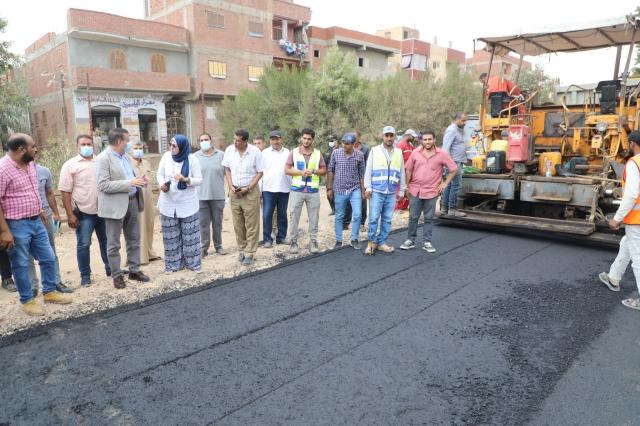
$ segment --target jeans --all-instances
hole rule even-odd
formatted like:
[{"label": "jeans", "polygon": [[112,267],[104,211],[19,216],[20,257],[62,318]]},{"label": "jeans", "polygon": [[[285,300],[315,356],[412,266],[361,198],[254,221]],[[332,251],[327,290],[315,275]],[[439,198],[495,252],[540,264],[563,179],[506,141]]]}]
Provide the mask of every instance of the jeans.
[{"label": "jeans", "polygon": [[76,228],[77,248],[77,261],[81,277],[88,277],[91,275],[90,254],[90,248],[92,241],[92,234],[95,231],[99,244],[101,256],[107,275],[110,275],[111,271],[108,260],[107,253],[107,242],[105,224],[104,219],[97,216],[97,214],[88,214],[80,212],[77,214],[78,222],[78,227]]},{"label": "jeans", "polygon": [[335,234],[336,242],[342,242],[343,224],[347,205],[351,206],[352,211],[351,224],[351,241],[358,240],[359,238],[359,230],[361,218],[362,194],[361,190],[359,188],[350,193],[352,194],[345,195],[334,193],[334,199],[336,211],[335,216]]},{"label": "jeans", "polygon": [[263,201],[263,210],[262,214],[263,218],[263,242],[272,242],[272,238],[271,235],[273,227],[273,213],[277,208],[277,227],[276,242],[281,242],[286,239],[288,223],[287,212],[289,197],[289,193],[277,192],[265,192],[262,193]]},{"label": "jeans", "polygon": [[19,292],[21,303],[25,303],[33,298],[33,292],[28,272],[29,257],[33,256],[39,262],[42,281],[43,293],[48,293],[56,290],[55,273],[56,275],[55,256],[50,244],[46,228],[39,217],[35,219],[7,220],[8,225],[14,238],[14,246],[9,252],[14,280]]},{"label": "jeans", "polygon": [[[47,216],[47,225],[45,226],[51,246],[53,250],[55,258],[55,265],[56,269],[55,280],[56,284],[61,284],[61,279],[59,269],[59,262],[58,257],[56,252],[55,241],[55,234],[53,221],[53,217],[50,212]],[[30,257],[29,262],[29,275],[33,288],[37,290],[38,284],[38,278],[37,278],[35,265],[33,257]]]},{"label": "jeans", "polygon": [[[391,230],[392,220],[396,202],[396,193],[386,194],[373,191],[371,195],[369,217],[368,240],[379,245],[385,244]],[[380,229],[378,235],[378,224],[380,221]]]},{"label": "jeans", "polygon": [[319,192],[312,193],[295,191],[290,192],[290,210],[292,222],[291,223],[291,242],[297,242],[299,232],[298,227],[303,205],[305,203],[309,222],[309,228],[310,240],[314,242],[317,238],[320,204]]},{"label": "jeans", "polygon": [[442,194],[441,207],[442,210],[455,210],[457,207],[457,199],[460,188],[461,187],[462,175],[464,164],[462,163],[456,163],[456,173],[454,177],[450,183],[445,189]]},{"label": "jeans", "polygon": [[[361,220],[359,225],[364,226],[367,222],[367,200],[362,198],[361,205]],[[348,225],[351,223],[352,209],[350,204],[346,205],[345,213],[344,222],[343,220],[344,225]]]},{"label": "jeans", "polygon": [[417,236],[417,232],[418,222],[421,215],[424,217],[423,234],[423,242],[431,242],[432,235],[433,221],[438,196],[430,199],[421,199],[416,197],[410,196],[410,202],[409,207],[410,213],[408,229],[408,239],[415,243]]}]

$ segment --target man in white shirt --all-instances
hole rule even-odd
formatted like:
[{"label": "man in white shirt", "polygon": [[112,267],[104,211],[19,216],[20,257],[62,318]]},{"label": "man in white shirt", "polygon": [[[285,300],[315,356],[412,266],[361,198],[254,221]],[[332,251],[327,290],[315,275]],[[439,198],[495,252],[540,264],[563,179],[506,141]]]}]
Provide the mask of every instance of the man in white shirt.
[{"label": "man in white shirt", "polygon": [[[599,274],[599,278],[611,291],[620,291],[620,282],[629,263],[631,260],[637,286],[640,292],[640,168],[640,131],[633,131],[628,135],[629,151],[633,156],[627,161],[623,176],[623,182],[624,192],[622,200],[614,217],[610,222],[610,227],[615,230],[619,229],[621,223],[625,223],[625,236],[621,239],[619,252],[608,273],[604,272]],[[640,299],[630,298],[622,301],[623,305],[633,309],[640,310]]]},{"label": "man in white shirt", "polygon": [[274,210],[277,210],[277,225],[276,244],[282,244],[286,237],[287,233],[287,211],[291,181],[291,178],[285,174],[285,167],[290,151],[286,148],[282,146],[282,134],[278,131],[272,131],[270,134],[270,147],[262,151],[263,162],[264,166],[264,174],[261,182],[263,203],[263,234],[264,248],[271,248],[273,244],[271,232],[273,225],[273,218]]},{"label": "man in white shirt", "polygon": [[260,224],[260,191],[257,185],[263,175],[263,160],[260,150],[253,145],[248,144],[249,134],[246,129],[237,129],[234,136],[234,144],[227,147],[222,164],[225,168],[225,177],[230,190],[230,202],[235,233],[239,251],[239,261],[245,266],[252,266],[255,262],[254,257],[257,250]]}]

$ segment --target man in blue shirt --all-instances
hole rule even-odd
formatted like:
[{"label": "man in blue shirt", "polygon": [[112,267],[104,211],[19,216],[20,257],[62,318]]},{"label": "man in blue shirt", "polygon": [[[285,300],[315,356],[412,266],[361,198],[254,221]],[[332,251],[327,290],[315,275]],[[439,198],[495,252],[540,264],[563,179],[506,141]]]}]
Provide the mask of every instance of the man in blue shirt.
[{"label": "man in blue shirt", "polygon": [[457,199],[461,184],[463,167],[466,162],[466,147],[463,138],[463,131],[467,118],[466,114],[459,112],[455,114],[452,124],[445,130],[442,150],[451,156],[456,165],[456,174],[444,191],[441,200],[441,215],[449,215],[459,217],[465,217],[465,213],[457,211]]}]

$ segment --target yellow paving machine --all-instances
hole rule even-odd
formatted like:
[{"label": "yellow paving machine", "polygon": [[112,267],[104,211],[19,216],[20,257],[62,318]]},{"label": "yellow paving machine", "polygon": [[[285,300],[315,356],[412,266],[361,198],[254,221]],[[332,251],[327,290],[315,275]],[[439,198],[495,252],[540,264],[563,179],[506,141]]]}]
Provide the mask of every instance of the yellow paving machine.
[{"label": "yellow paving machine", "polygon": [[[633,15],[585,26],[498,37],[481,37],[491,55],[489,70],[495,57],[515,53],[521,57],[570,52],[579,52],[614,47],[618,49],[612,78],[587,87],[569,86],[556,102],[534,105],[536,91],[518,96],[505,92],[487,93],[486,83],[477,126],[469,143],[474,167],[466,167],[458,200],[458,210],[466,213],[466,217],[443,216],[446,224],[477,224],[500,228],[518,228],[538,232],[549,232],[607,243],[617,243],[621,235],[608,229],[608,221],[614,214],[622,196],[621,179],[628,146],[627,139],[629,132],[640,128],[640,110],[638,106],[640,87],[629,78],[630,63],[635,42],[640,35],[640,22]],[[624,70],[620,72],[621,52],[628,49]],[[570,92],[580,93],[579,101],[566,95]]]}]

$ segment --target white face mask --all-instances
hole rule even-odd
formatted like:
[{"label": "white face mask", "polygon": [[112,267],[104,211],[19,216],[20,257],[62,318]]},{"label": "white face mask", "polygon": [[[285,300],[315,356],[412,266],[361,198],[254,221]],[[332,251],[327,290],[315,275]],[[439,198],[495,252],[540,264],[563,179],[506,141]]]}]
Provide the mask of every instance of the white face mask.
[{"label": "white face mask", "polygon": [[200,141],[200,147],[202,151],[208,151],[211,147],[211,142],[209,141]]},{"label": "white face mask", "polygon": [[335,142],[329,142],[329,144],[328,144],[330,148],[333,148],[335,146]]},{"label": "white face mask", "polygon": [[132,152],[133,157],[137,159],[142,158],[144,154],[143,149],[141,149],[135,148],[137,149],[133,149]]}]

